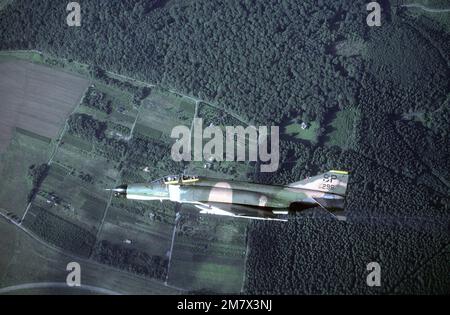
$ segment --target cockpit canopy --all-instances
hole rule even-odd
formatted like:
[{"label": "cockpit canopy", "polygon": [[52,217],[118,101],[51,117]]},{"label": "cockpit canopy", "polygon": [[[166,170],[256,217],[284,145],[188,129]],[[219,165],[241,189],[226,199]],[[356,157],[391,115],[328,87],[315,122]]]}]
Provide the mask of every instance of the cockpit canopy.
[{"label": "cockpit canopy", "polygon": [[156,181],[162,181],[164,184],[169,185],[173,185],[191,183],[199,180],[198,176],[192,175],[168,175]]}]

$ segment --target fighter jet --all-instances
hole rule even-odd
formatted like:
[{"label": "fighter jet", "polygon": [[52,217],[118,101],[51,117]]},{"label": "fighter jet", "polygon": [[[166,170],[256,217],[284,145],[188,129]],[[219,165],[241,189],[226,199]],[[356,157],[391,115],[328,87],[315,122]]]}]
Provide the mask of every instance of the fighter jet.
[{"label": "fighter jet", "polygon": [[[198,208],[202,214],[211,214],[254,219],[277,220],[287,221],[283,216],[290,212],[318,206],[330,212],[343,210],[349,174],[345,171],[332,170],[325,173],[283,186],[277,185],[259,184],[247,182],[210,178],[191,175],[170,175],[148,183],[121,185],[112,189],[115,197],[137,200],[168,200],[183,204],[191,204]],[[342,217],[336,216],[340,220]]]}]

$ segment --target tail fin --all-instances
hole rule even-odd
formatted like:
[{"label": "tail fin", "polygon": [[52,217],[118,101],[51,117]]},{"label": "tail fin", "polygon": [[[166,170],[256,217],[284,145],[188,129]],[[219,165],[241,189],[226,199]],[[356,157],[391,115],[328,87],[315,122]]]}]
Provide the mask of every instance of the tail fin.
[{"label": "tail fin", "polygon": [[314,190],[345,196],[349,176],[347,171],[342,171],[332,170],[325,173],[296,182],[289,184],[288,187],[295,188],[301,188]]}]

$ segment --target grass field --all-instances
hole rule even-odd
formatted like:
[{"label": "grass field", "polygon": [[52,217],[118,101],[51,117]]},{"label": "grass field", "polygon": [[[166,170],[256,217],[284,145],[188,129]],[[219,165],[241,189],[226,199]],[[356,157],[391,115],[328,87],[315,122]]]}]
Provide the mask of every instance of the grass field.
[{"label": "grass field", "polygon": [[43,66],[23,61],[0,62],[0,91],[3,101],[0,111],[0,152],[4,151],[10,141],[14,128],[18,127],[45,137],[52,139],[56,138],[64,123],[66,117],[79,101],[88,84],[88,80]]},{"label": "grass field", "polygon": [[204,290],[219,293],[239,293],[241,289],[244,275],[246,243],[245,238],[247,219],[238,220],[221,216],[199,215],[197,210],[184,207],[181,212],[182,218],[178,224],[168,281],[171,284],[191,290]]},{"label": "grass field", "polygon": [[154,89],[149,98],[153,102],[169,109],[174,113],[182,113],[186,115],[188,120],[194,115],[195,109],[195,102],[192,100],[175,94],[170,92]]},{"label": "grass field", "polygon": [[29,51],[23,50],[25,51],[0,51],[0,62],[9,61],[15,61],[20,60],[29,61],[35,63],[44,63],[45,58],[40,53],[33,51]]},{"label": "grass field", "polygon": [[78,225],[71,222],[36,205],[32,205],[23,223],[26,228],[28,228],[41,239],[46,242],[82,257],[89,257],[92,249],[95,243],[95,234],[89,232]]},{"label": "grass field", "polygon": [[95,88],[101,92],[105,93],[107,99],[111,100],[114,110],[121,108],[124,110],[124,113],[128,113],[129,115],[136,116],[137,110],[131,105],[132,95],[128,92],[124,91],[117,88],[100,83],[95,83]]},{"label": "grass field", "polygon": [[190,127],[195,111],[195,103],[188,99],[182,98],[173,94],[162,92],[155,90],[143,102],[138,121],[138,126],[145,126],[152,129],[143,130],[143,132],[159,138],[163,135],[164,137],[169,138],[172,130],[174,126],[182,125]]},{"label": "grass field", "polygon": [[27,205],[27,197],[32,187],[31,181],[28,177],[28,169],[33,164],[37,165],[47,163],[51,146],[46,142],[38,139],[38,137],[30,137],[22,133],[15,133],[10,145],[4,153],[0,157],[0,175],[2,179],[0,182],[0,207],[12,212],[21,217]]},{"label": "grass field", "polygon": [[[80,148],[74,147],[72,144],[68,145],[65,142],[59,149],[54,158],[54,161],[70,169],[75,171],[75,177],[81,172],[86,174],[90,174],[94,180],[93,184],[97,190],[102,190],[115,183],[110,179],[115,179],[118,175],[118,171],[115,164],[113,162],[109,162],[103,157],[85,152],[80,151]],[[86,145],[86,149],[88,146],[88,142],[83,142],[83,145]]]},{"label": "grass field", "polygon": [[[157,221],[150,216],[151,212],[145,212],[142,216],[130,214],[127,210],[117,205],[113,207],[110,207],[101,232],[99,236],[99,241],[104,239],[116,244],[122,244],[124,247],[137,249],[150,255],[157,255],[165,258],[170,248],[172,227],[174,222],[175,212],[172,213],[171,224]],[[132,244],[126,244],[124,240],[130,240]],[[159,201],[152,204],[159,206]]]},{"label": "grass field", "polygon": [[[136,202],[113,199],[109,207],[110,193],[104,190],[125,181],[144,181],[154,179],[156,174],[161,174],[156,165],[149,165],[153,172],[147,173],[137,169],[120,170],[118,161],[109,161],[98,155],[96,142],[87,141],[66,131],[61,137],[61,142],[54,155],[46,176],[22,224],[44,241],[56,247],[83,257],[88,257],[104,239],[114,246],[109,249],[132,255],[125,260],[136,264],[119,268],[142,274],[133,268],[144,268],[154,260],[146,260],[160,257],[163,268],[169,257],[175,220],[175,204],[167,202]],[[186,219],[177,229],[177,235],[172,253],[173,263],[169,283],[189,290],[206,289],[217,292],[239,292],[242,286],[245,255],[245,220],[235,221],[210,216],[200,217],[196,208],[192,219]],[[143,101],[140,109],[133,107],[129,93],[116,88],[96,83],[95,87],[106,94],[113,104],[113,111],[110,115],[85,106],[77,107],[77,113],[86,113],[108,123],[109,136],[115,136],[111,132],[124,126],[131,129],[134,125],[134,136],[140,135],[159,140],[168,141],[172,128],[177,125],[190,126],[195,113],[195,102],[158,89]],[[64,122],[68,112],[50,114],[50,109],[57,106],[44,98],[50,92],[42,92],[32,104],[49,103],[47,112],[43,111],[44,117],[38,130],[32,130],[19,126],[11,145],[2,157],[1,175],[11,180],[1,182],[0,205],[10,211],[12,206],[21,210],[16,214],[21,215],[26,206],[26,197],[31,189],[27,173],[30,164],[41,164],[47,162],[56,142],[54,140]],[[41,64],[43,56],[33,53],[17,53],[11,56],[0,55],[3,64],[26,64],[32,73],[41,67],[52,73],[55,69],[16,60],[20,57]],[[249,169],[248,164],[223,162],[206,171],[217,177],[223,176],[223,169],[235,168],[229,177],[244,176]],[[139,291],[128,275],[123,292],[175,292],[148,278],[149,288]],[[20,277],[18,268],[7,267],[25,257],[17,255],[11,260],[1,263],[8,268],[1,283],[5,285]],[[56,89],[61,94],[51,96],[53,101],[62,101],[63,93],[65,87],[62,80]],[[202,163],[192,163],[190,167],[194,172],[202,169]],[[57,121],[60,125],[51,133],[48,129],[50,124]],[[36,267],[36,274],[45,273],[47,266]],[[55,278],[65,274],[65,262],[60,272],[55,272]],[[36,276],[24,281],[43,281],[44,277]],[[95,275],[91,277],[94,284],[103,282]],[[42,257],[52,259],[52,254],[44,251]],[[88,79],[82,79],[84,91],[88,84]],[[48,264],[60,264],[58,257]],[[120,280],[121,276],[108,266],[110,270]],[[166,269],[158,269],[165,278]],[[112,285],[116,279],[103,281]],[[20,94],[20,88],[10,95]],[[73,104],[81,98],[81,91]],[[100,255],[109,253],[107,248]],[[89,258],[100,261],[94,255]],[[33,91],[39,90],[40,83]],[[35,73],[33,80],[39,78]],[[60,67],[56,61],[55,68]],[[50,90],[50,82],[46,88]]]},{"label": "grass field", "polygon": [[67,146],[71,146],[75,147],[75,151],[77,149],[87,152],[91,152],[93,148],[93,144],[85,140],[70,134],[66,133],[65,133],[60,144],[66,147]]},{"label": "grass field", "polygon": [[7,220],[0,219],[0,229],[2,236],[0,239],[0,246],[2,254],[0,257],[0,288],[4,282],[3,282],[6,275],[8,269],[11,265],[13,261],[14,253],[17,247],[17,238],[18,240],[17,228],[13,225],[5,221]]},{"label": "grass field", "polygon": [[[67,274],[66,267],[69,262],[75,261],[80,263],[82,274],[82,284],[108,289],[117,292],[125,294],[176,294],[180,292],[165,286],[161,283],[150,279],[144,279],[137,277],[130,273],[119,271],[106,266],[85,260],[81,261],[76,257],[56,251],[31,238],[19,230],[14,226],[0,219],[0,228],[3,236],[0,240],[0,247],[2,251],[0,258],[0,288],[17,285],[28,284],[31,289],[34,284],[45,282],[55,282],[65,284]],[[11,293],[21,294],[29,292],[41,294],[47,292],[51,288],[43,288],[30,291],[21,290],[17,291],[12,291]],[[61,288],[57,292],[62,293]]]},{"label": "grass field", "polygon": [[132,95],[129,93],[120,89],[97,82],[91,88],[104,94],[104,98],[105,102],[110,102],[112,106],[112,112],[108,114],[92,107],[84,106],[80,106],[77,112],[88,114],[99,120],[106,121],[112,124],[123,126],[129,129],[131,129],[136,119],[138,111],[131,103]]},{"label": "grass field", "polygon": [[44,55],[38,51],[24,50],[5,50],[0,52],[0,61],[6,61],[23,60],[42,65],[59,71],[63,71],[71,74],[75,73],[86,77],[90,77],[88,65],[77,62],[76,61],[59,58],[55,58],[48,55]]},{"label": "grass field", "polygon": [[350,148],[355,139],[355,133],[356,127],[359,122],[360,118],[360,113],[358,109],[352,108],[347,108],[336,113],[336,116],[330,124],[331,130],[326,136],[326,143],[329,145],[333,145],[338,146],[344,149]]},{"label": "grass field", "polygon": [[[115,186],[115,178],[118,174],[114,167],[103,158],[92,155],[86,158],[84,153],[75,146],[64,143],[58,150],[49,169],[48,175],[44,180],[36,197],[24,221],[24,225],[29,227],[34,233],[44,240],[60,248],[81,256],[89,257],[96,241],[96,236],[105,211],[110,194],[103,188]],[[91,181],[87,182],[81,178],[86,174],[90,175]]]},{"label": "grass field", "polygon": [[317,142],[317,131],[320,126],[317,122],[312,121],[307,129],[302,129],[300,124],[296,122],[292,121],[285,127],[285,129],[284,133],[290,136],[292,136],[296,138],[313,142]]},{"label": "grass field", "polygon": [[163,133],[161,131],[154,129],[151,127],[138,123],[135,128],[135,132],[154,139],[160,139]]},{"label": "grass field", "polygon": [[[109,193],[103,189],[113,187],[118,173],[113,164],[107,162],[104,158],[92,155],[88,158],[84,157],[80,151],[73,147],[68,147],[64,143],[55,156],[48,175],[42,183],[38,198],[36,198],[35,203],[65,219],[71,220],[89,231],[96,234],[97,232],[109,198]],[[58,204],[48,203],[50,193],[60,200]],[[92,177],[92,182],[83,181],[81,177],[81,176],[88,174]]]},{"label": "grass field", "polygon": [[34,139],[42,141],[42,142],[50,144],[52,139],[49,138],[35,133],[22,128],[16,127],[15,129],[15,133],[16,132]]}]

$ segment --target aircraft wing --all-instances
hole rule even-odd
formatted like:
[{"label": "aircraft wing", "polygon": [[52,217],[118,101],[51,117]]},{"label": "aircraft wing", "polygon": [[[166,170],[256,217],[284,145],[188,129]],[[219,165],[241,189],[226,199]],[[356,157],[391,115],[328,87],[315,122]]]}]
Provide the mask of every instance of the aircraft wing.
[{"label": "aircraft wing", "polygon": [[[288,220],[272,212],[272,209],[263,208],[237,204],[217,203],[218,202],[199,203],[201,202],[193,204],[199,209],[200,209],[200,213],[206,214],[225,215],[223,216],[241,217],[250,219],[267,220],[284,221]],[[287,214],[287,210],[285,211],[281,211],[282,214]]]}]

